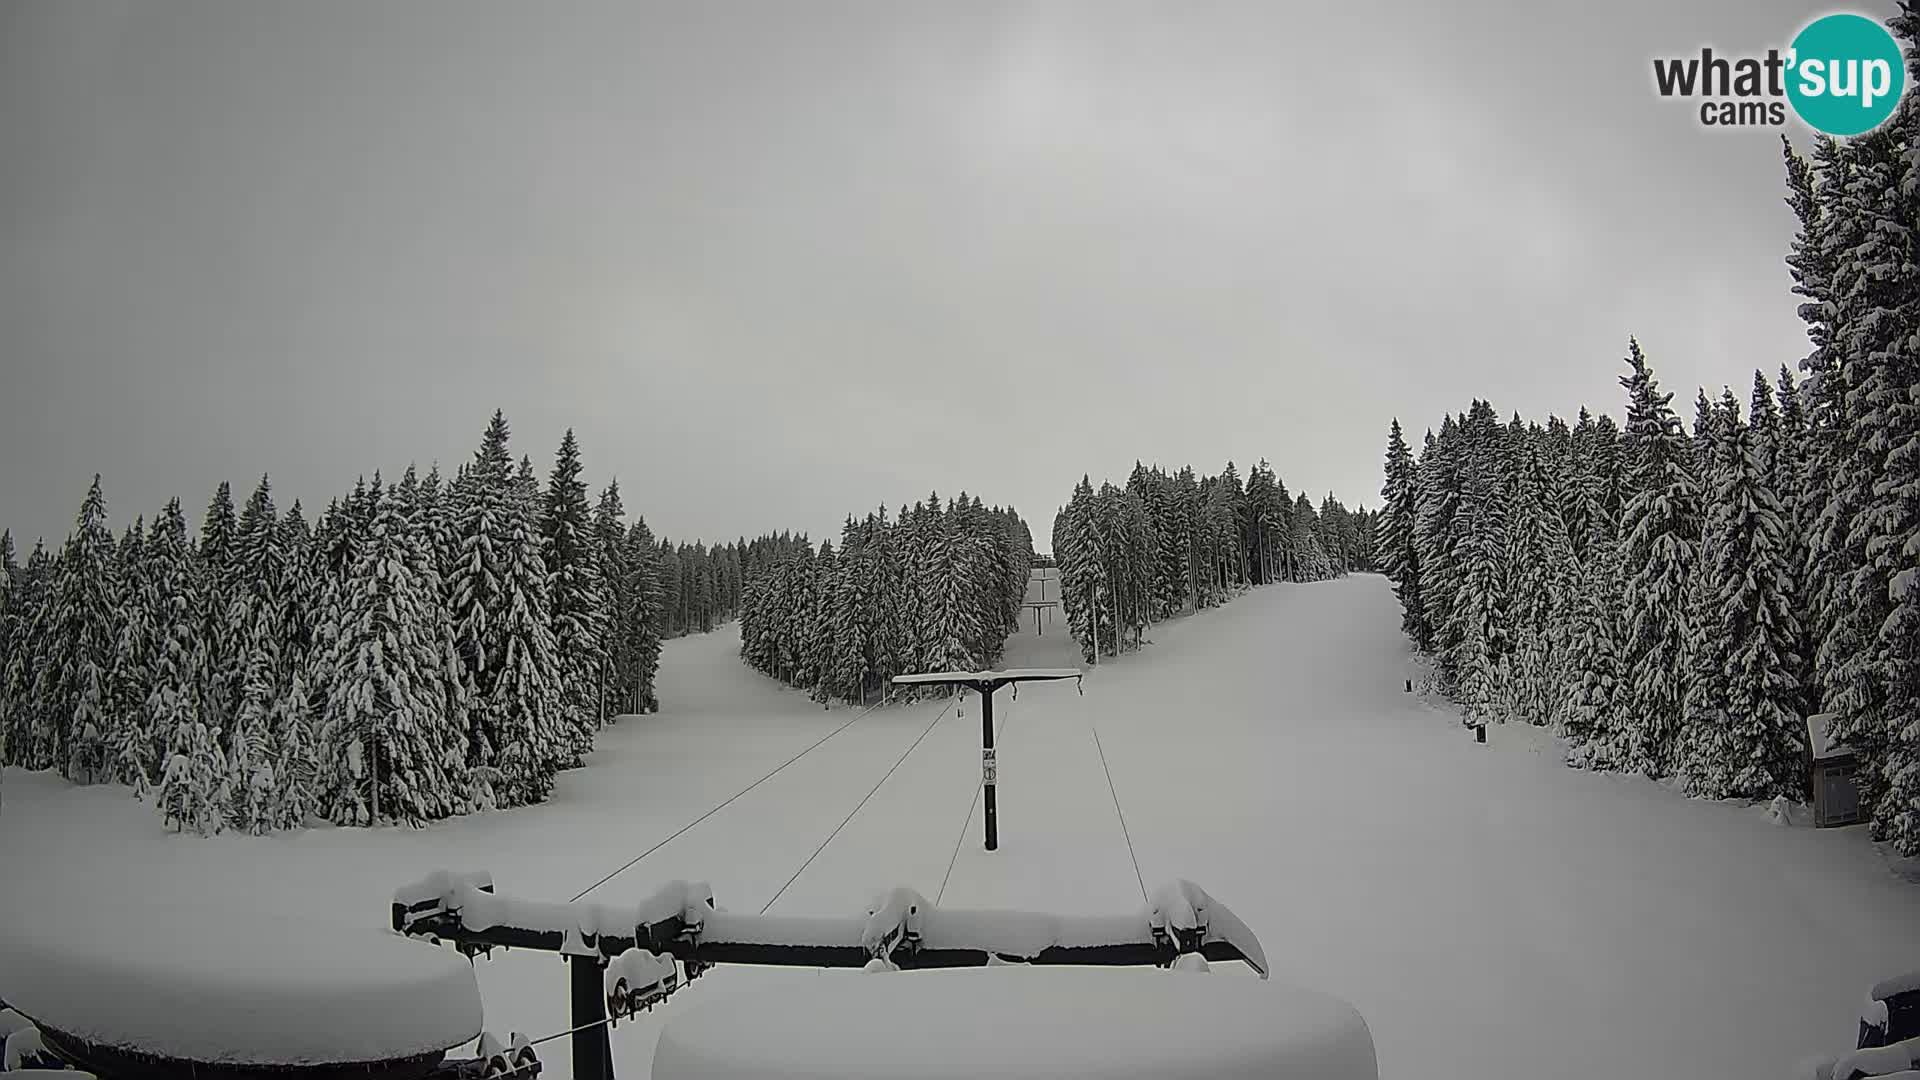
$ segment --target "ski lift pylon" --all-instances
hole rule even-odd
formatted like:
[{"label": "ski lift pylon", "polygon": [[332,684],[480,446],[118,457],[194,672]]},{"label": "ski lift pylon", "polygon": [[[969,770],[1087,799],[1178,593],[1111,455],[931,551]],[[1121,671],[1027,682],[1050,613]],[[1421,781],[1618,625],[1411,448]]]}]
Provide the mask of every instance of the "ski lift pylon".
[{"label": "ski lift pylon", "polygon": [[993,695],[1001,686],[1014,685],[1027,681],[1054,681],[1073,679],[1078,685],[1084,673],[1076,668],[1031,668],[994,671],[920,673],[895,676],[892,682],[897,685],[954,685],[977,692],[980,696],[982,716],[982,772],[985,843],[985,850],[994,851],[998,846],[997,809],[997,761],[994,743]]}]

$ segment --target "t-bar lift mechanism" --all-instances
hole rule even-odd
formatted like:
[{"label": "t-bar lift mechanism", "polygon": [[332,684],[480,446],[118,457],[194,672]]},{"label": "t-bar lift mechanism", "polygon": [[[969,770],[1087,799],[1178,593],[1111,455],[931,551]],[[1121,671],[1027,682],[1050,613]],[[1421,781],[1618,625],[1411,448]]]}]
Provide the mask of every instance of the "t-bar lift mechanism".
[{"label": "t-bar lift mechanism", "polygon": [[892,681],[897,685],[956,685],[976,691],[981,699],[983,746],[982,753],[985,849],[993,852],[998,846],[996,791],[997,762],[995,757],[993,707],[994,694],[1001,686],[1027,681],[1050,681],[1072,679],[1078,684],[1084,673],[1071,667],[998,671],[921,673],[896,676]]}]

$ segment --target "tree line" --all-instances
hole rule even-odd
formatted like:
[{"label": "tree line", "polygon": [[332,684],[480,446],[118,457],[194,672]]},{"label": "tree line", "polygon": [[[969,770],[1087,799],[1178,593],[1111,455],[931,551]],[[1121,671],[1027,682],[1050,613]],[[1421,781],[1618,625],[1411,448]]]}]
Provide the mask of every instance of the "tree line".
[{"label": "tree line", "polygon": [[885,700],[894,676],[931,671],[980,671],[994,666],[1018,622],[1033,558],[1033,536],[1015,511],[990,506],[964,492],[943,506],[935,493],[889,520],[885,506],[857,521],[848,516],[837,551],[829,539],[816,552],[803,536],[750,550],[747,586],[739,620],[741,657],[753,668],[804,690],[823,703]]},{"label": "tree line", "polygon": [[1198,477],[1190,466],[1173,473],[1136,462],[1124,488],[1105,481],[1097,492],[1085,475],[1053,522],[1052,545],[1061,580],[1061,599],[1068,625],[1088,660],[1141,644],[1147,626],[1178,614],[1221,604],[1248,587],[1278,581],[1313,581],[1371,569],[1376,515],[1365,510],[1351,511],[1329,494],[1317,512],[1305,493],[1294,497],[1264,459],[1250,470],[1244,486],[1232,461],[1218,475]]},{"label": "tree line", "polygon": [[[1757,372],[1745,408],[1730,388],[1713,401],[1700,392],[1689,433],[1636,343],[1629,343],[1625,427],[1581,409],[1577,423],[1502,424],[1486,401],[1442,422],[1415,458],[1395,421],[1388,442],[1379,556],[1402,601],[1406,633],[1435,660],[1440,687],[1460,700],[1469,722],[1510,719],[1555,725],[1571,740],[1573,764],[1671,778],[1699,796],[1757,799],[1808,794],[1806,715],[1830,713],[1830,734],[1861,753],[1860,789],[1874,835],[1908,856],[1920,851],[1920,471],[1920,215],[1920,102],[1910,96],[1884,127],[1844,142],[1818,137],[1809,160],[1785,145],[1788,202],[1799,220],[1788,261],[1812,344],[1799,386],[1784,365],[1775,384]],[[1920,9],[1910,3],[1893,25],[1907,40],[1915,76],[1920,78]]]},{"label": "tree line", "polygon": [[824,540],[816,552],[805,536],[772,538],[749,547],[740,618],[742,659],[755,669],[809,692],[816,701],[859,703],[884,699],[895,674],[990,668],[1000,660],[1007,636],[1016,628],[1034,555],[1030,530],[1013,510],[985,506],[980,498],[963,493],[943,506],[936,493],[889,519],[884,505],[861,521],[847,517],[838,548]]},{"label": "tree line", "polygon": [[551,792],[556,772],[579,765],[603,723],[620,713],[658,710],[655,676],[663,637],[711,628],[740,606],[743,544],[709,547],[657,541],[639,515],[628,521],[616,481],[589,504],[577,441],[567,432],[543,490],[528,457],[513,461],[505,416],[496,412],[475,455],[450,480],[409,467],[397,482],[364,479],[310,522],[297,502],[281,513],[265,476],[240,509],[223,482],[193,536],[178,498],[113,538],[97,475],[70,536],[56,553],[39,544],[20,566],[9,534],[0,535],[0,761],[86,783],[117,782],[154,799],[169,825],[206,834],[228,828],[260,833],[324,818],[343,825],[425,822],[482,809],[540,802]]}]

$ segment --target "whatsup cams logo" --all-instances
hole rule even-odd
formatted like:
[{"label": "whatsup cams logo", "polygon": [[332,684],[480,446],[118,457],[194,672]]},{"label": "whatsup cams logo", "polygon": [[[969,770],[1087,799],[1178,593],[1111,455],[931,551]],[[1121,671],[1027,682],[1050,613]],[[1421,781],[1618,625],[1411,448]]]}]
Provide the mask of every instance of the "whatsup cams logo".
[{"label": "whatsup cams logo", "polygon": [[1854,136],[1876,129],[1892,115],[1906,87],[1905,61],[1898,41],[1882,23],[1859,14],[1839,13],[1818,18],[1801,29],[1786,50],[1769,49],[1764,56],[1728,57],[1704,46],[1697,56],[1653,59],[1654,86],[1661,97],[1698,100],[1698,122],[1707,127],[1782,127],[1787,121],[1789,108],[1808,126],[1832,136]]}]

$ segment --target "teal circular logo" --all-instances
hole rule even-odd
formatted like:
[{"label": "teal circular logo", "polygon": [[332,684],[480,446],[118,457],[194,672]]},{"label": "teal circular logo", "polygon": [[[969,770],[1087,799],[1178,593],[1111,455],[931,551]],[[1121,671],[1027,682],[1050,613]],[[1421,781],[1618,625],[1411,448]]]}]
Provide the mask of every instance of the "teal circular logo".
[{"label": "teal circular logo", "polygon": [[1889,118],[1900,100],[1906,77],[1905,61],[1898,40],[1879,22],[1857,14],[1843,13],[1824,16],[1807,25],[1793,40],[1789,57],[1788,98],[1799,117],[1814,129],[1835,136],[1853,136],[1873,130]]}]

